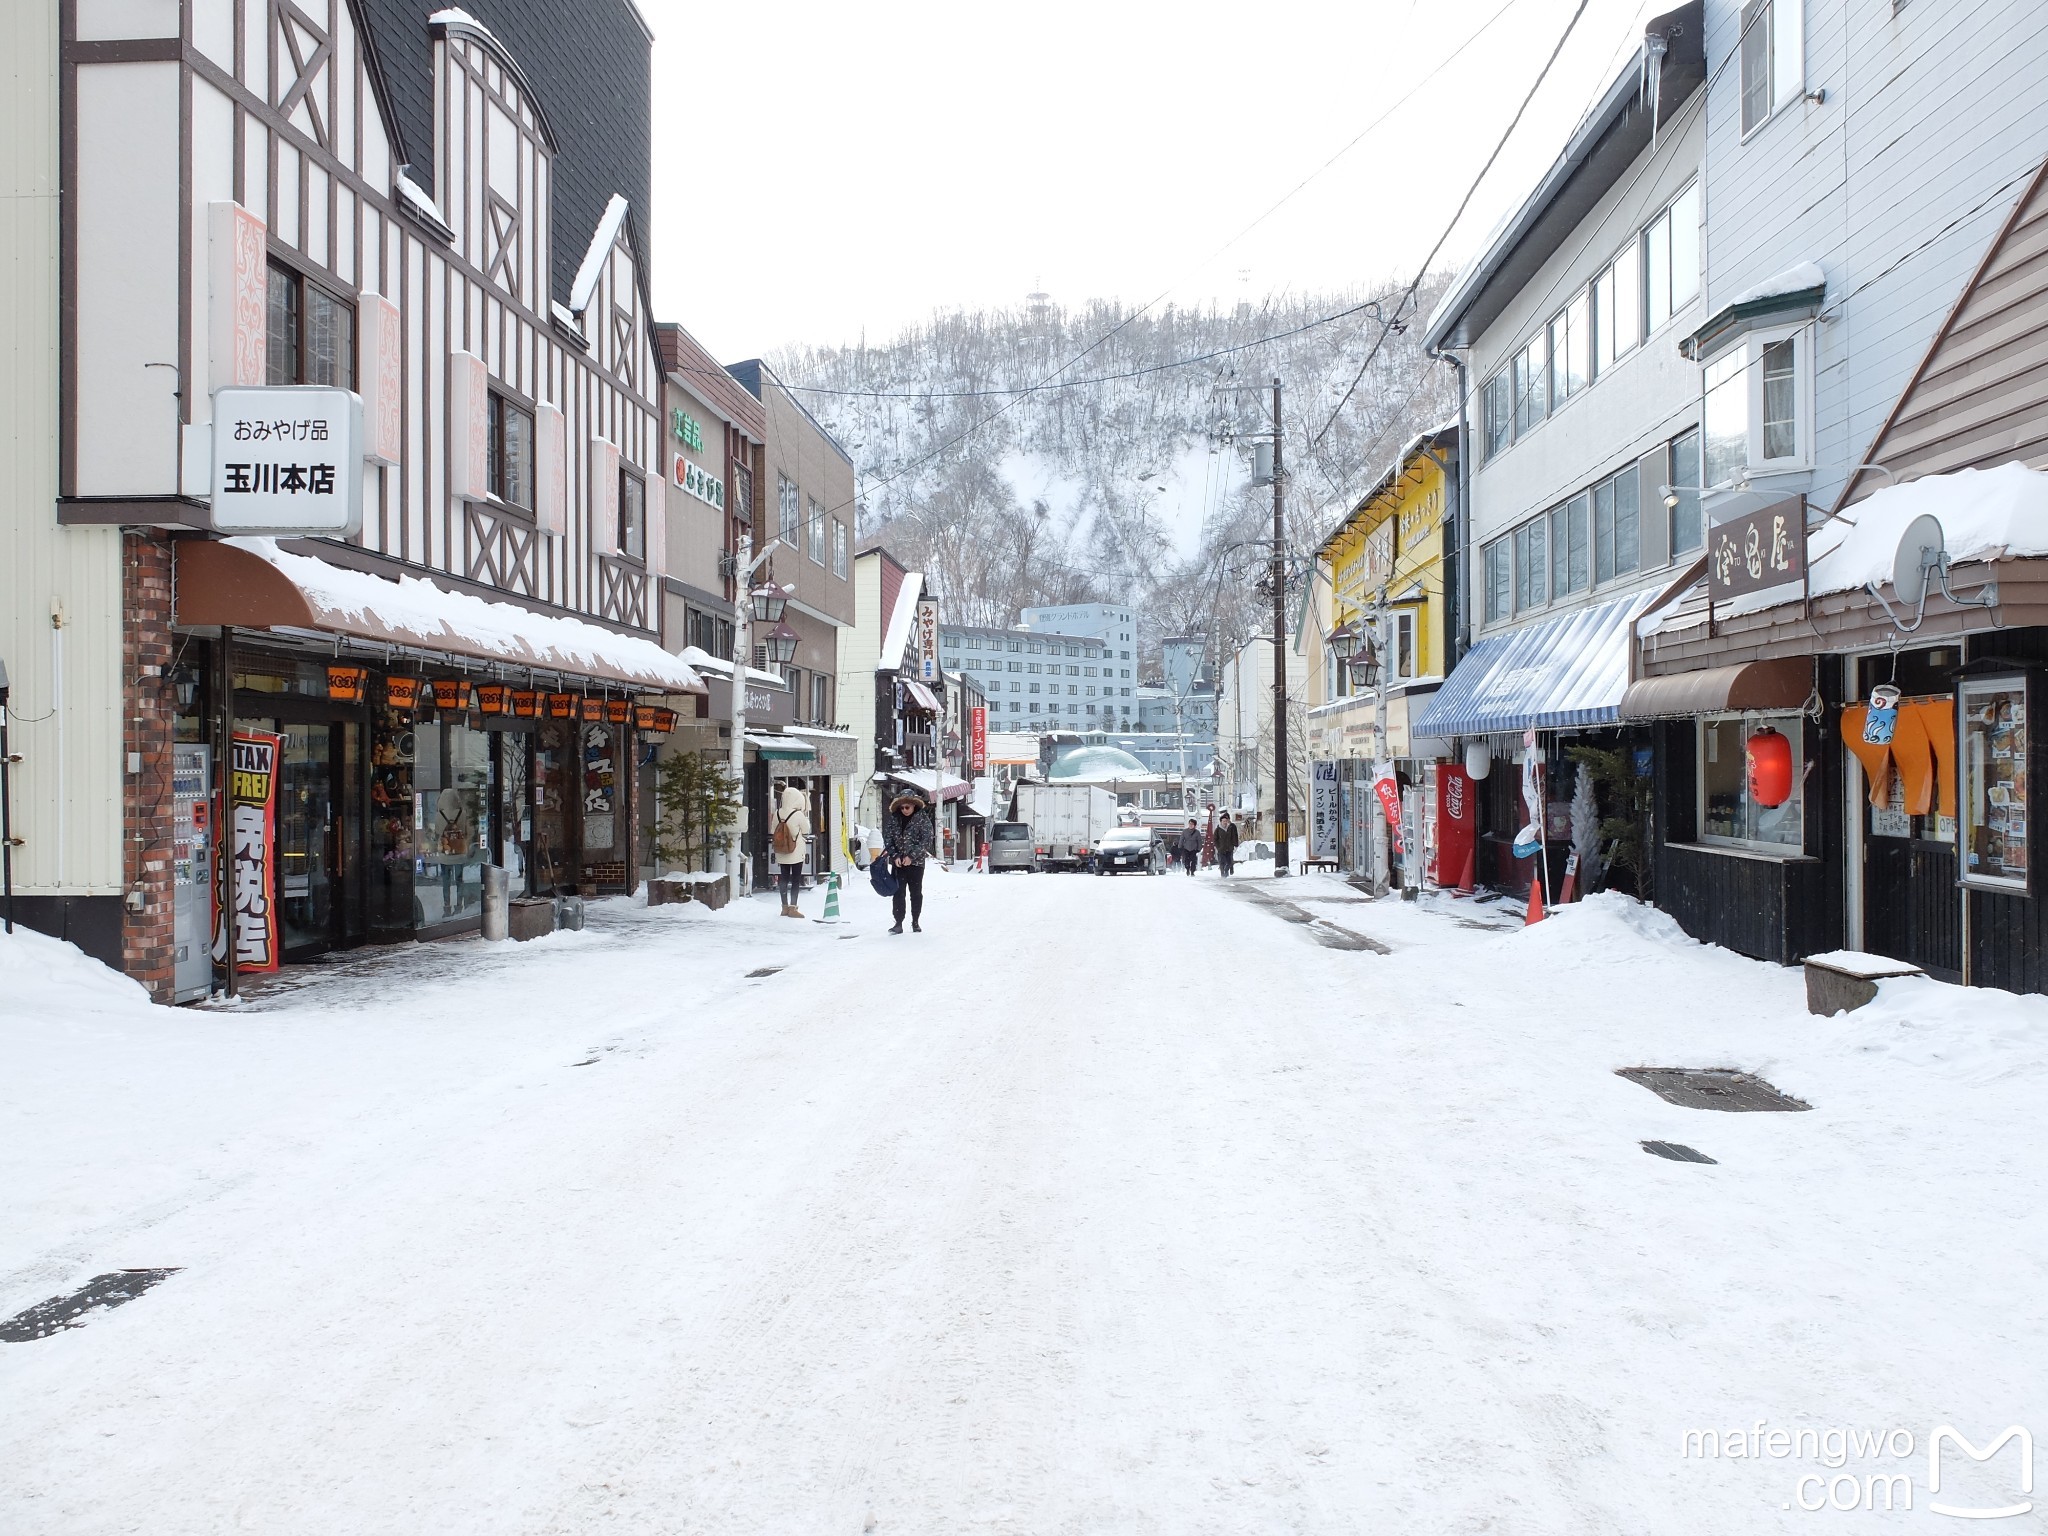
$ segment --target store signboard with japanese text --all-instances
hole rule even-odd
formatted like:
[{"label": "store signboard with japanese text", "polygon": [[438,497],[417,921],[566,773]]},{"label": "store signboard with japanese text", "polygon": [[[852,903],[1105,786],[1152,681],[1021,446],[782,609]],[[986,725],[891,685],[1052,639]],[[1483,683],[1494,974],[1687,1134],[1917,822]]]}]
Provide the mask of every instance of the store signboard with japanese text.
[{"label": "store signboard with japanese text", "polygon": [[970,712],[970,736],[968,770],[970,776],[979,776],[987,771],[987,721],[988,711],[985,706],[974,706]]},{"label": "store signboard with japanese text", "polygon": [[937,682],[941,679],[939,656],[939,605],[935,598],[921,598],[916,606],[914,642],[917,660],[917,679],[928,684]]},{"label": "store signboard with japanese text", "polygon": [[1310,804],[1309,857],[1316,859],[1334,859],[1338,857],[1339,833],[1337,762],[1329,759],[1315,759],[1310,762]]},{"label": "store signboard with japanese text", "polygon": [[271,733],[236,731],[232,737],[228,793],[227,827],[224,850],[229,911],[227,923],[222,922],[217,900],[213,949],[216,960],[224,960],[231,932],[236,968],[246,972],[275,971],[282,964],[277,904],[276,809],[277,770],[285,738]]},{"label": "store signboard with japanese text", "polygon": [[211,528],[227,535],[352,535],[362,527],[363,476],[362,471],[363,414],[360,397],[347,390],[320,386],[224,387],[213,396],[211,488]]},{"label": "store signboard with japanese text", "polygon": [[1711,528],[1708,551],[1709,595],[1717,602],[1803,579],[1805,550],[1804,499],[1795,496]]}]

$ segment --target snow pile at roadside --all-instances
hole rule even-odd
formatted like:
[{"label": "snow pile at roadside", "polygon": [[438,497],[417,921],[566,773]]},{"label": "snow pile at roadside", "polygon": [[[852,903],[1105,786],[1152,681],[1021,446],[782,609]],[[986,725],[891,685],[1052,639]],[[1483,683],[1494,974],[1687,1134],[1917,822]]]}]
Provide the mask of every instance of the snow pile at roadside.
[{"label": "snow pile at roadside", "polygon": [[131,1014],[151,1006],[142,985],[85,955],[78,947],[17,925],[11,936],[0,931],[0,1015],[11,1014],[53,1022],[85,1016]]}]

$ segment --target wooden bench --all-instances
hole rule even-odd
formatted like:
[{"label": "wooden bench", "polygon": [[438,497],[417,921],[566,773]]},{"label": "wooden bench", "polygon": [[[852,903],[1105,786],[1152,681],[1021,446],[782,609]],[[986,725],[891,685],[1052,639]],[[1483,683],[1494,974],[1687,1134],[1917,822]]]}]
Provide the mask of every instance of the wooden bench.
[{"label": "wooden bench", "polygon": [[1312,870],[1326,870],[1332,873],[1339,872],[1339,861],[1334,858],[1304,858],[1299,861],[1299,868],[1304,872]]},{"label": "wooden bench", "polygon": [[1918,966],[1886,957],[1852,951],[1836,951],[1806,958],[1804,968],[1809,1013],[1822,1016],[1859,1009],[1878,998],[1880,979],[1925,974]]}]

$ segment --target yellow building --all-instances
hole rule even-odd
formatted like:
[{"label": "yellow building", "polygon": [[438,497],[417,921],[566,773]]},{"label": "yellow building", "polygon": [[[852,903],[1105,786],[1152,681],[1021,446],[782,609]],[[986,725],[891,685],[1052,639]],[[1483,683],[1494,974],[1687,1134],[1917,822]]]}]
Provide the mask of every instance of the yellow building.
[{"label": "yellow building", "polygon": [[[1393,762],[1411,810],[1411,830],[1404,840],[1429,848],[1428,787],[1439,744],[1411,739],[1410,718],[1420,718],[1447,671],[1454,617],[1447,598],[1445,561],[1455,495],[1457,431],[1451,425],[1413,439],[1321,544],[1298,644],[1311,658],[1307,731],[1312,795],[1321,794],[1327,809],[1311,805],[1310,840],[1351,869],[1375,867],[1369,782],[1375,761]],[[1339,662],[1331,638],[1348,628],[1362,643],[1350,664]]]}]

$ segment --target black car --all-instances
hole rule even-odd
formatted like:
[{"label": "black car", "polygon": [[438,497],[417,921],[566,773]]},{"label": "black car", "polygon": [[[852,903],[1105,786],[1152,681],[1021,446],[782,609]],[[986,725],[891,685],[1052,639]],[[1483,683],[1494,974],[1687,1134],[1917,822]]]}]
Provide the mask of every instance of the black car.
[{"label": "black car", "polygon": [[1104,835],[1094,852],[1093,863],[1096,874],[1110,874],[1131,870],[1153,874],[1163,873],[1169,861],[1165,847],[1155,830],[1142,826],[1118,827]]}]

